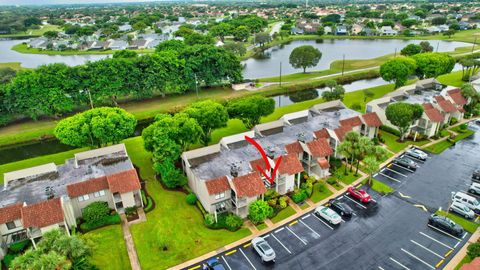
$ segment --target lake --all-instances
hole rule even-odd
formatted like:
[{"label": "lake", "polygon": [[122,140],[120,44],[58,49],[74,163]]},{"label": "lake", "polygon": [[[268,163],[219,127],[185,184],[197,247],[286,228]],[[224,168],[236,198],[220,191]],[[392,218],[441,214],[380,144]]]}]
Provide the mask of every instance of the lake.
[{"label": "lake", "polygon": [[[359,39],[326,39],[322,40],[298,40],[282,45],[268,49],[260,55],[242,62],[246,66],[243,73],[244,78],[251,79],[279,76],[279,72],[280,62],[282,62],[282,75],[302,72],[302,69],[294,69],[289,63],[289,56],[293,49],[302,45],[311,45],[319,49],[322,53],[322,58],[316,66],[306,70],[309,71],[330,69],[330,63],[336,60],[341,60],[345,54],[345,59],[369,59],[395,53],[396,49],[398,54],[402,48],[411,43],[418,44],[422,40],[375,39],[377,40]],[[452,51],[457,47],[472,46],[468,43],[461,42],[439,41],[430,41],[432,46],[440,52]]]}]

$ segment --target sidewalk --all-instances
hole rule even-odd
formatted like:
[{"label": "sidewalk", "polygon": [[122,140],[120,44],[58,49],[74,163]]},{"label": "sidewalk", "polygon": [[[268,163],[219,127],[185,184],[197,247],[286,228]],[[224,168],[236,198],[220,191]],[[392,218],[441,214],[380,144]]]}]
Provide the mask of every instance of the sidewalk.
[{"label": "sidewalk", "polygon": [[126,214],[121,214],[121,223],[122,231],[123,233],[129,259],[132,270],[141,270],[141,268],[138,257],[135,247],[133,239],[129,228],[129,224],[125,215]]},{"label": "sidewalk", "polygon": [[467,254],[467,248],[469,244],[477,242],[480,238],[480,230],[476,229],[478,230],[469,238],[467,242],[457,253],[449,262],[445,267],[444,270],[453,270]]}]

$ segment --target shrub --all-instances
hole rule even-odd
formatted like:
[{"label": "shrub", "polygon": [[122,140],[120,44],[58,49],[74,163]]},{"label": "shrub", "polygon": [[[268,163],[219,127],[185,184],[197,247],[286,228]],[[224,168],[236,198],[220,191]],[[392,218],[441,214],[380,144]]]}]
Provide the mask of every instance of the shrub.
[{"label": "shrub", "polygon": [[471,258],[473,259],[477,257],[480,257],[480,242],[476,242],[478,243],[473,243],[468,246],[467,249],[467,255]]},{"label": "shrub", "polygon": [[465,122],[463,125],[462,123],[459,127],[459,130],[462,131],[466,131],[468,127],[468,126]]},{"label": "shrub", "polygon": [[287,207],[288,205],[287,201],[287,197],[285,196],[283,196],[278,199],[278,204],[281,210],[282,209],[283,209]]},{"label": "shrub", "polygon": [[88,223],[93,224],[101,221],[105,218],[109,216],[110,210],[107,203],[105,202],[93,202],[83,209],[83,218],[87,224]]},{"label": "shrub", "polygon": [[204,220],[204,224],[208,227],[212,227],[215,223],[215,216],[212,214],[206,214]]},{"label": "shrub", "polygon": [[20,256],[20,254],[7,253],[4,257],[3,260],[3,262],[7,269],[10,269],[10,266],[13,260],[18,256]]},{"label": "shrub", "polygon": [[336,170],[336,169],[341,167],[342,163],[341,159],[333,158],[333,156],[330,160],[330,168],[331,166],[332,170]]},{"label": "shrub", "polygon": [[249,205],[249,212],[248,216],[251,221],[255,224],[257,224],[263,222],[266,218],[272,214],[273,210],[274,209],[270,206],[269,206],[267,202],[260,200],[258,200]]},{"label": "shrub", "polygon": [[120,216],[116,213],[115,214],[105,217],[101,220],[98,221],[94,223],[87,223],[87,222],[80,224],[80,228],[83,233],[87,232],[101,227],[115,224],[119,224],[121,220]]},{"label": "shrub", "polygon": [[353,103],[351,106],[351,110],[352,109],[357,111],[362,109],[362,108],[361,104],[357,103]]},{"label": "shrub", "polygon": [[373,138],[372,140],[375,145],[379,145],[380,143],[380,141],[378,137]]},{"label": "shrub", "polygon": [[458,123],[458,119],[454,117],[452,117],[450,121],[450,125],[454,125]]},{"label": "shrub", "polygon": [[231,231],[235,231],[239,229],[243,224],[243,219],[238,216],[234,214],[229,214],[225,219],[225,225],[227,230]]},{"label": "shrub", "polygon": [[25,250],[29,246],[31,242],[29,240],[25,240],[23,241],[11,244],[8,249],[13,253],[19,253]]},{"label": "shrub", "polygon": [[380,130],[382,130],[386,132],[390,133],[398,137],[400,137],[401,136],[400,131],[399,131],[396,129],[389,126],[383,125],[381,125],[380,128]]},{"label": "shrub", "polygon": [[280,194],[273,189],[269,189],[264,195],[264,199],[267,201],[271,199],[274,199],[280,197]]},{"label": "shrub", "polygon": [[292,200],[297,204],[302,202],[306,200],[308,196],[304,189],[297,189],[293,192],[292,196]]},{"label": "shrub", "polygon": [[275,199],[270,199],[266,202],[270,205],[268,206],[275,207],[276,207],[278,200],[277,198],[273,198]]},{"label": "shrub", "polygon": [[151,211],[152,209],[153,211],[153,201],[151,197],[146,197],[146,204],[144,206],[144,210],[146,213]]},{"label": "shrub", "polygon": [[186,202],[190,205],[195,205],[197,201],[197,196],[193,193],[189,193],[186,197]]},{"label": "shrub", "polygon": [[128,216],[130,216],[136,213],[137,207],[135,206],[131,206],[133,207],[129,207],[125,208],[125,214]]},{"label": "shrub", "polygon": [[333,177],[329,177],[331,178],[328,178],[326,182],[331,185],[333,185],[337,184],[337,179]]}]

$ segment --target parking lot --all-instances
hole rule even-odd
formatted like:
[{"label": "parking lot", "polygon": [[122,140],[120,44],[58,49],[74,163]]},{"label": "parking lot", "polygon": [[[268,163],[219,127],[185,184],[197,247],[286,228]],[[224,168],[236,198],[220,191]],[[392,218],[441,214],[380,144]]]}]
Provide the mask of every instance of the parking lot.
[{"label": "parking lot", "polygon": [[[347,204],[354,210],[354,214],[350,220],[345,220],[335,227],[310,212],[289,223],[262,236],[276,252],[276,263],[264,264],[249,242],[240,245],[233,249],[220,253],[215,257],[228,269],[366,269],[442,269],[466,242],[471,234],[465,233],[459,238],[427,225],[428,217],[440,207],[444,209],[448,208],[451,191],[466,190],[470,183],[471,172],[480,163],[478,136],[460,142],[454,147],[439,155],[432,155],[424,162],[418,160],[419,168],[415,171],[390,163],[378,173],[375,178],[392,186],[396,191],[393,195],[383,196],[371,190],[366,190],[376,201],[368,205],[363,205],[344,193],[337,198]],[[200,269],[203,262],[191,266],[186,269]]]}]

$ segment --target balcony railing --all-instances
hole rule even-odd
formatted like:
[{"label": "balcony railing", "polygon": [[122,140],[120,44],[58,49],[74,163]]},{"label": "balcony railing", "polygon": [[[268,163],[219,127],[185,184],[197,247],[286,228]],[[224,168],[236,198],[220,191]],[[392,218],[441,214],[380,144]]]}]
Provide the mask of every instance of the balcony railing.
[{"label": "balcony railing", "polygon": [[232,204],[235,208],[239,208],[247,205],[247,200],[245,199],[241,199],[235,200],[233,197],[231,201],[232,203]]}]

